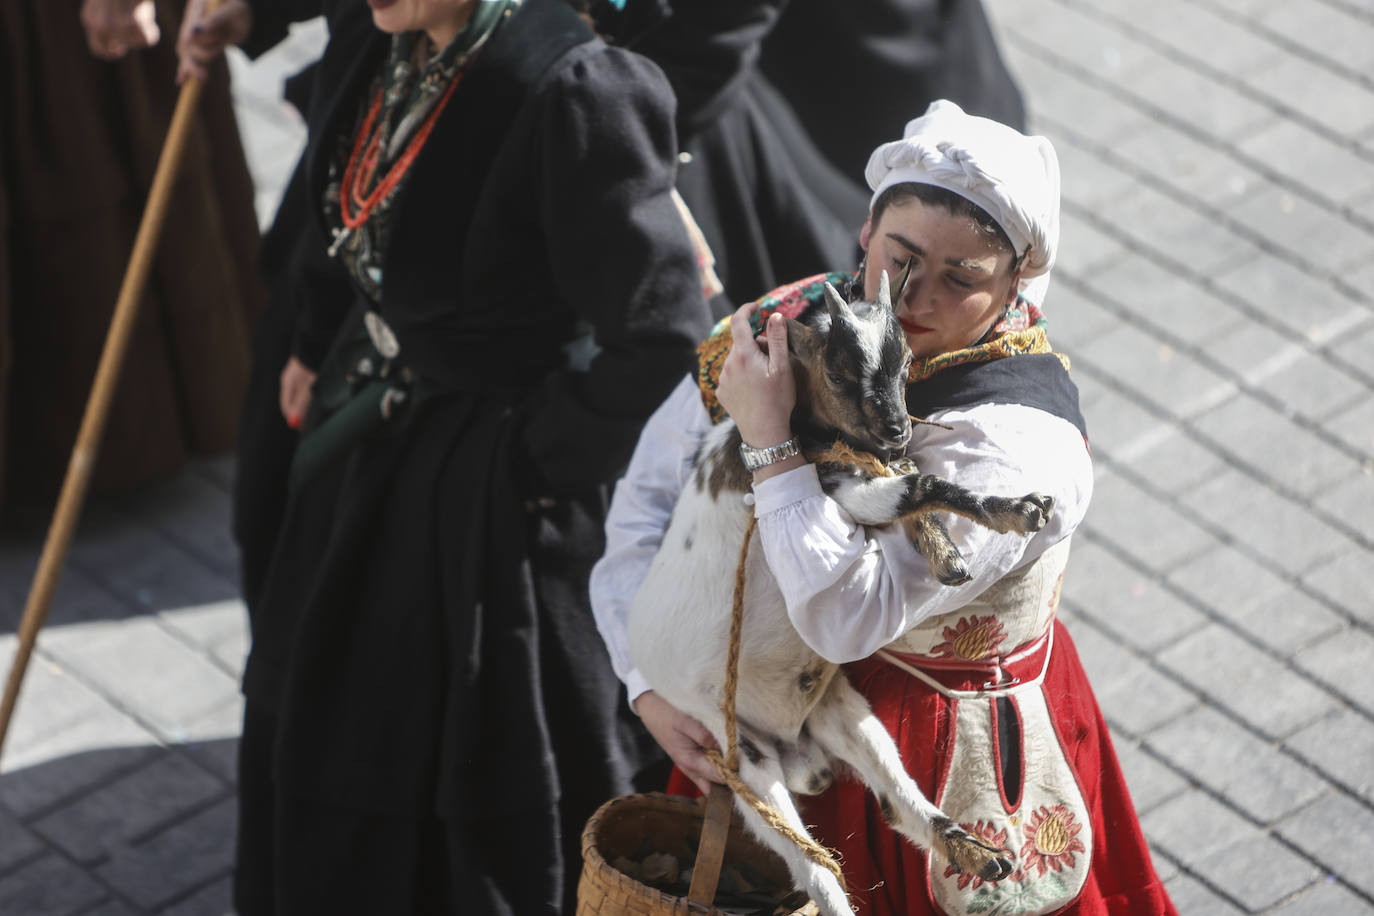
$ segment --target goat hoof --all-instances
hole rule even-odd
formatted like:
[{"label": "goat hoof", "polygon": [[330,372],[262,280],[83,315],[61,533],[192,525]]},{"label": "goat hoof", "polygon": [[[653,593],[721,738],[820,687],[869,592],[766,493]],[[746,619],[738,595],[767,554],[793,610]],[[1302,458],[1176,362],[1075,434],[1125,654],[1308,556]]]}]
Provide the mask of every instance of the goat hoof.
[{"label": "goat hoof", "polygon": [[833,771],[829,769],[825,769],[819,773],[813,774],[808,783],[808,794],[814,795],[818,795],[827,790],[834,783],[834,776]]},{"label": "goat hoof", "polygon": [[1012,862],[1006,850],[987,844],[949,820],[940,826],[940,836],[950,861],[958,871],[969,871],[986,881],[999,881],[1009,876],[1013,870]]},{"label": "goat hoof", "polygon": [[944,586],[957,586],[971,581],[971,576],[965,563],[960,560],[936,571],[936,577]]},{"label": "goat hoof", "polygon": [[1003,880],[1012,874],[1013,867],[1010,859],[1005,856],[998,856],[987,861],[980,872],[979,877],[986,881],[993,882]]},{"label": "goat hoof", "polygon": [[[949,586],[961,585],[969,581],[971,577],[966,561],[952,543],[947,542],[942,545],[936,545],[937,549],[928,549],[928,567],[931,575],[944,585]],[[918,550],[922,549],[918,543]]]},{"label": "goat hoof", "polygon": [[1033,493],[1022,498],[1020,507],[1025,523],[1025,533],[1031,533],[1041,530],[1053,515],[1054,497]]}]

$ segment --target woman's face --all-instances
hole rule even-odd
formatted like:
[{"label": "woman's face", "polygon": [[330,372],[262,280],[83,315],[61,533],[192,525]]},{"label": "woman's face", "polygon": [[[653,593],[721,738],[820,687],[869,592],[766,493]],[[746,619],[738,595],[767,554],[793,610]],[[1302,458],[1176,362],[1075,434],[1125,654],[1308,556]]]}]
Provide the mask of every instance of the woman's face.
[{"label": "woman's face", "polygon": [[380,30],[390,33],[421,30],[427,33],[438,50],[446,47],[457,35],[469,17],[477,0],[367,0],[373,15],[374,23]]},{"label": "woman's face", "polygon": [[863,279],[866,298],[875,300],[882,271],[894,278],[910,259],[911,269],[904,293],[893,306],[915,357],[927,357],[967,347],[983,335],[1015,297],[1017,275],[1012,272],[1013,253],[979,231],[968,219],[910,196],[891,203],[882,214],[876,226],[866,221],[859,240],[867,254]]}]

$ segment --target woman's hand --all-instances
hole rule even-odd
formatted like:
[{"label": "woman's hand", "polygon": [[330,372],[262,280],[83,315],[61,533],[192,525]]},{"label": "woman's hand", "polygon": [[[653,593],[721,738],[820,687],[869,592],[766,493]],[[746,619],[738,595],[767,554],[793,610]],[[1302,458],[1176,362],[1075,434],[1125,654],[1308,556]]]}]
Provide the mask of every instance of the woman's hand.
[{"label": "woman's hand", "polygon": [[206,12],[207,0],[188,0],[177,44],[179,60],[177,79],[179,85],[192,76],[203,81],[207,78],[209,65],[230,45],[243,41],[249,34],[252,24],[252,12],[245,0],[223,0],[211,14]]},{"label": "woman's hand", "polygon": [[109,61],[121,59],[128,51],[149,47],[157,43],[160,37],[153,0],[83,0],[79,16],[90,51],[95,57]]},{"label": "woman's hand", "polygon": [[655,692],[649,691],[636,698],[633,707],[652,735],[680,770],[705,794],[709,794],[711,783],[720,781],[714,766],[703,753],[706,748],[717,748],[718,744],[708,730],[698,720],[680,711]]},{"label": "woman's hand", "polygon": [[293,356],[289,359],[280,376],[280,406],[287,425],[293,429],[300,430],[311,402],[312,394],[312,387],[316,374]]},{"label": "woman's hand", "polygon": [[[786,319],[775,313],[769,317],[763,335],[756,339],[747,320],[759,304],[752,303],[737,310],[731,318],[732,345],[721,370],[716,396],[736,424],[745,443],[756,448],[766,448],[784,443],[791,438],[790,418],[796,402],[796,389],[788,347]],[[804,459],[797,456],[756,471],[755,482],[804,464]]]}]

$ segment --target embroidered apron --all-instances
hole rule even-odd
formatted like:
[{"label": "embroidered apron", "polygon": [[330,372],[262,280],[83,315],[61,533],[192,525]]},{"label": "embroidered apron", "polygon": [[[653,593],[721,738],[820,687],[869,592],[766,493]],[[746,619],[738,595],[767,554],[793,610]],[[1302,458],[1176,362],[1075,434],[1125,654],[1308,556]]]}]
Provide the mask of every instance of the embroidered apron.
[{"label": "embroidered apron", "polygon": [[[935,787],[934,802],[963,828],[1012,854],[1015,872],[1003,881],[988,882],[926,855],[931,898],[947,915],[984,914],[999,916],[1046,916],[1076,900],[1088,876],[1093,839],[1087,808],[1080,786],[1054,725],[1041,685],[1053,648],[1053,624],[1070,543],[1066,539],[1023,570],[1006,577],[961,610],[926,620],[878,654],[949,698],[954,712],[952,745]],[[1019,786],[1004,783],[998,743],[998,698],[1006,698],[1000,709],[1013,708],[1019,721]]]}]

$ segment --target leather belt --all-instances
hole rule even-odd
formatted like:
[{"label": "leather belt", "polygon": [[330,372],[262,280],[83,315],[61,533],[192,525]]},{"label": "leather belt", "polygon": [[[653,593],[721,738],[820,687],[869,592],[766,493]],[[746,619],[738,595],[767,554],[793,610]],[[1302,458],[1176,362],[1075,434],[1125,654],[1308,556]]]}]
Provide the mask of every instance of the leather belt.
[{"label": "leather belt", "polygon": [[875,653],[877,657],[915,677],[947,697],[962,699],[991,698],[1010,695],[1038,687],[1045,677],[1053,650],[1053,624],[1043,634],[1010,653],[987,662],[958,659],[934,658],[882,649]]}]

